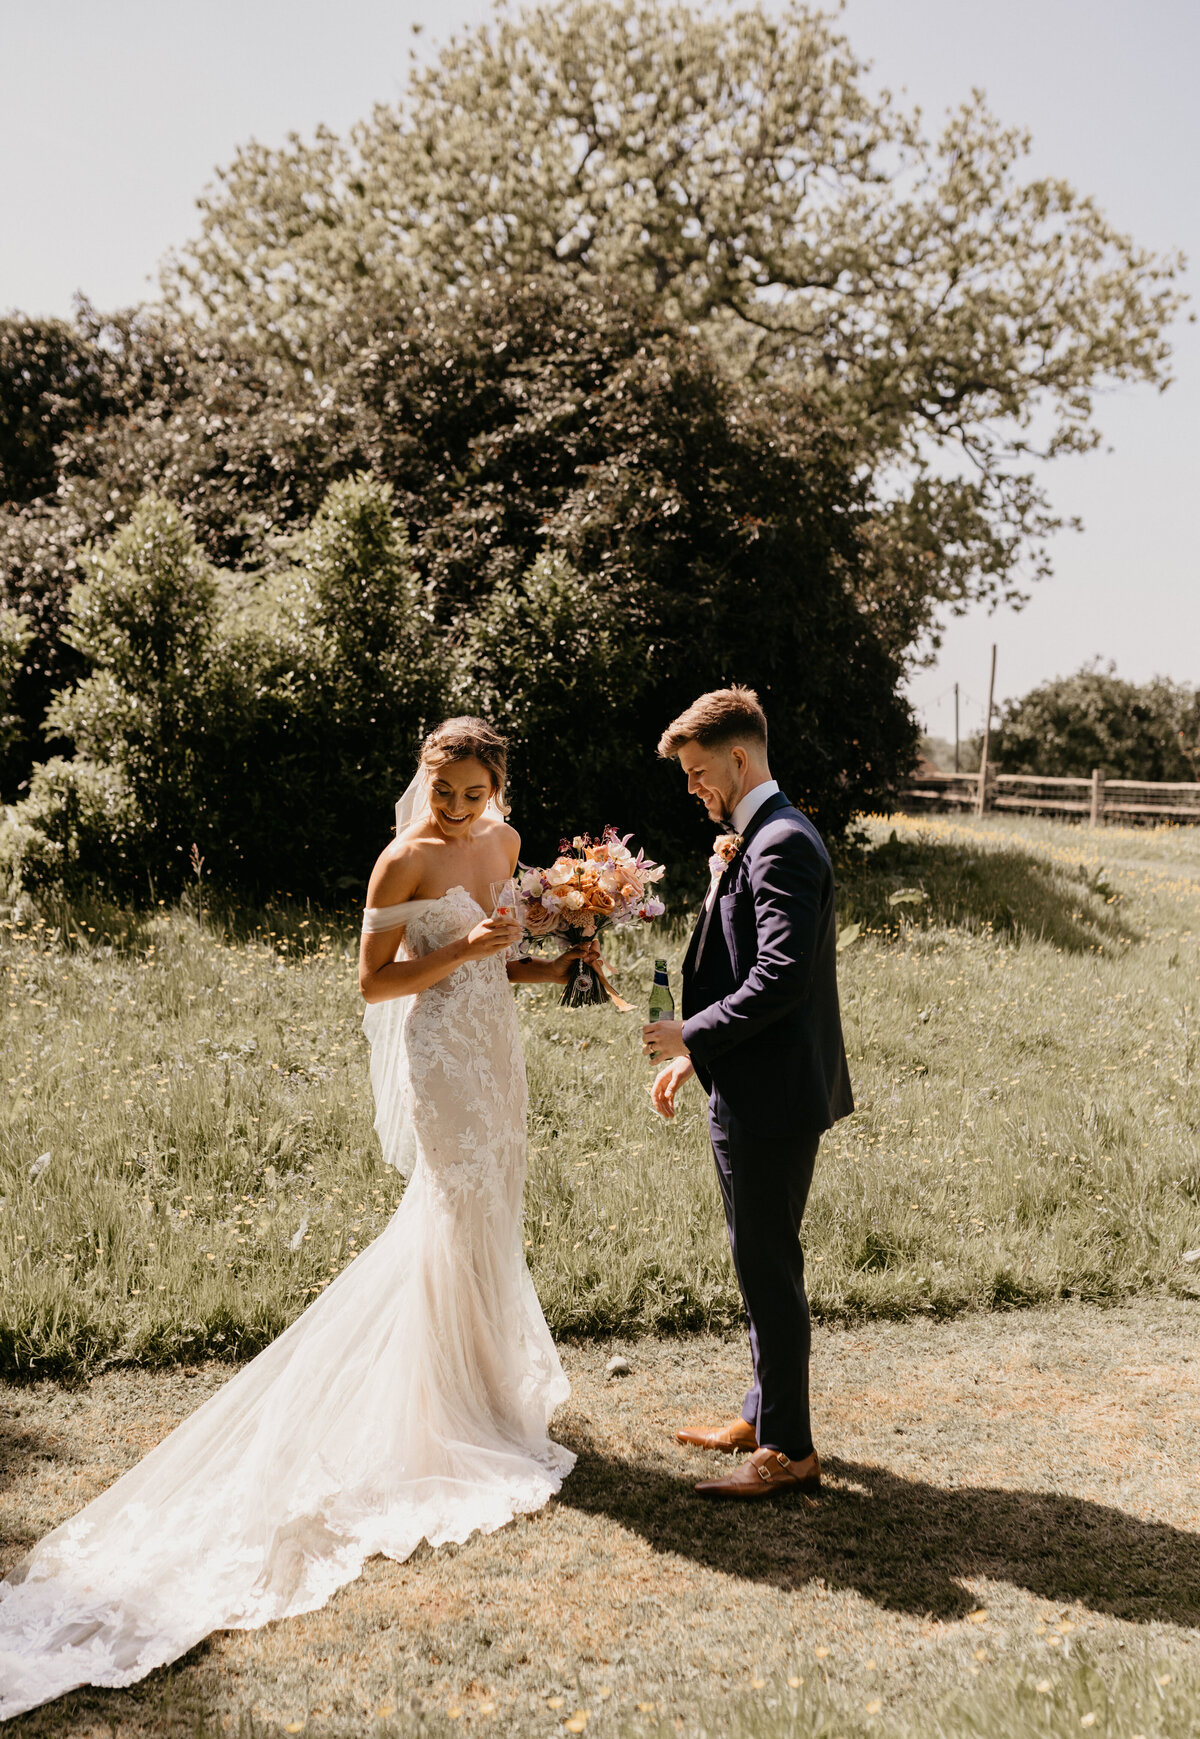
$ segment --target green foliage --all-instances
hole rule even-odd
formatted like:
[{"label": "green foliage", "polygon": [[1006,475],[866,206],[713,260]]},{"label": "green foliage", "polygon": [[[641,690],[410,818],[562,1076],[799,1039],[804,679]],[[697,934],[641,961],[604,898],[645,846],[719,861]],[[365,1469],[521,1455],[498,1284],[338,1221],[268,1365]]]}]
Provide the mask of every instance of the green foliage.
[{"label": "green foliage", "polygon": [[78,661],[59,639],[76,549],[85,534],[104,529],[103,520],[85,529],[65,511],[57,493],[62,480],[63,444],[73,435],[86,442],[121,402],[108,355],[95,341],[87,306],[80,306],[78,321],[34,320],[15,315],[0,320],[0,601],[0,609],[16,608],[32,630],[14,667],[7,653],[3,654],[7,723],[0,733],[0,791],[11,792],[26,776],[40,740],[40,724],[53,690],[78,672]]},{"label": "green foliage", "polygon": [[1158,781],[1200,782],[1200,692],[1162,678],[1140,686],[1117,678],[1113,665],[1105,671],[1093,666],[1043,684],[1006,706],[994,739],[996,759],[1004,772],[1087,778],[1096,767],[1112,778]]},{"label": "green foliage", "polygon": [[98,419],[110,409],[109,385],[103,360],[83,329],[67,321],[11,315],[0,319],[0,502],[23,504],[54,493],[59,478],[55,446],[69,432]]},{"label": "green foliage", "polygon": [[869,93],[863,65],[829,19],[795,0],[776,11],[754,3],[716,12],[669,0],[574,0],[564,6],[531,5],[453,38],[394,106],[382,105],[344,141],[325,130],[272,151],[254,143],[239,153],[203,206],[202,232],[175,264],[173,291],[228,331],[254,327],[276,351],[324,373],[346,309],[365,285],[407,296],[533,274],[633,287],[675,324],[698,327],[734,373],[818,396],[853,434],[862,463],[905,479],[879,537],[876,598],[898,647],[929,626],[935,605],[1014,595],[1028,563],[1045,572],[1044,536],[1059,523],[1027,468],[1029,459],[1094,447],[1093,394],[1105,381],[1165,380],[1180,258],[1148,255],[1059,177],[1023,178],[1029,139],[997,121],[976,92],[928,139],[917,116]]},{"label": "green foliage", "polygon": [[0,789],[11,794],[28,775],[47,708],[56,692],[85,673],[85,665],[64,638],[67,599],[79,573],[80,551],[111,536],[147,494],[163,495],[184,510],[208,558],[219,567],[255,567],[272,533],[309,522],[334,477],[351,475],[355,465],[339,437],[336,406],[320,412],[321,394],[241,335],[211,339],[153,307],[103,319],[84,305],[74,332],[104,390],[96,414],[64,422],[54,452],[53,490],[44,498],[26,502],[13,496],[0,512],[0,595],[27,615],[36,630],[13,696],[22,729],[8,756],[0,759]]},{"label": "green foliage", "polygon": [[163,498],[150,497],[140,503],[107,552],[84,554],[85,578],[74,587],[69,602],[70,627],[66,639],[95,667],[111,674],[113,681],[127,692],[145,720],[143,728],[161,739],[176,727],[178,708],[177,696],[193,676],[192,648],[206,644],[211,633],[216,592],[214,578],[199,553],[192,530],[175,507]]},{"label": "green foliage", "polygon": [[[215,622],[217,590],[213,573],[197,548],[191,529],[172,503],[151,496],[140,504],[105,552],[88,551],[83,558],[84,576],[70,592],[67,639],[93,671],[56,698],[47,716],[47,733],[74,743],[86,767],[107,763],[129,795],[141,820],[147,871],[170,874],[171,854],[182,850],[194,823],[201,793],[200,763],[206,724],[205,697]],[[114,872],[112,857],[102,852],[92,867],[104,881]],[[26,804],[16,806],[19,823],[28,825],[34,813]],[[74,792],[72,780],[53,782],[54,791]],[[81,851],[92,833],[78,835]]]},{"label": "green foliage", "polygon": [[75,744],[76,757],[35,768],[29,795],[14,808],[9,860],[28,886],[78,890],[89,877],[112,893],[171,893],[187,880],[194,851],[225,884],[334,888],[340,875],[362,876],[383,841],[388,801],[411,764],[438,685],[429,627],[403,529],[392,517],[389,486],[362,476],[334,485],[308,531],[294,544],[294,563],[268,580],[213,572],[180,510],[157,496],[142,501],[105,553],[90,552],[69,600],[69,639],[91,671],[53,701],[47,719],[47,733]]},{"label": "green foliage", "polygon": [[509,789],[517,823],[524,827],[528,816],[547,841],[555,826],[563,834],[599,829],[603,818],[623,815],[630,767],[645,761],[646,743],[637,741],[635,722],[647,677],[647,651],[611,593],[582,577],[559,551],[547,551],[514,583],[500,581],[480,611],[469,618],[456,674],[455,708],[483,715],[508,737],[514,773]]},{"label": "green foliage", "polygon": [[[214,602],[193,636],[189,672],[201,749],[183,732],[175,746],[201,756],[185,781],[191,793],[161,847],[177,866],[195,841],[218,877],[252,888],[327,892],[347,877],[361,878],[386,837],[391,800],[408,779],[421,726],[464,704],[492,713],[514,731],[513,773],[528,854],[553,850],[570,815],[588,829],[619,821],[663,855],[702,858],[706,831],[674,768],[655,763],[653,747],[665,722],[705,688],[736,678],[758,686],[771,713],[775,758],[788,791],[835,833],[856,809],[881,802],[909,758],[916,732],[897,690],[901,667],[858,583],[871,567],[872,503],[838,430],[818,411],[728,382],[700,341],[677,333],[616,292],[607,300],[528,280],[412,307],[363,299],[345,318],[344,349],[332,387],[279,364],[250,378],[232,356],[218,363],[152,325],[128,335],[126,367],[161,384],[160,398],[111,421],[89,446],[64,441],[64,517],[138,514],[133,482],[159,470],[208,562],[239,565],[210,577]],[[92,758],[132,768],[135,731],[146,737],[144,702],[111,666],[118,652],[76,621],[70,646],[94,668],[50,709],[50,727]],[[229,472],[239,478],[238,519],[229,520]],[[157,657],[143,620],[136,656]],[[218,417],[219,394],[228,393],[239,414]],[[158,594],[148,587],[139,608],[154,615]]]},{"label": "green foliage", "polygon": [[[582,579],[578,608],[593,613],[580,647],[588,668],[580,680],[606,708],[603,723],[573,705],[569,660],[543,659],[554,717],[570,730],[570,782],[518,817],[539,852],[558,842],[563,806],[632,827],[662,856],[698,852],[705,833],[674,769],[655,764],[652,750],[664,723],[703,689],[736,678],[759,687],[772,719],[774,752],[787,790],[837,832],[855,809],[879,801],[910,755],[916,732],[896,694],[900,665],[856,591],[872,509],[838,432],[822,414],[737,387],[722,377],[701,342],[673,332],[615,291],[607,300],[528,280],[421,307],[401,329],[378,310],[352,352],[369,416],[362,444],[376,470],[393,481],[440,621],[464,650],[455,691],[474,692],[473,656],[485,657],[484,692],[499,695],[502,648],[487,645],[473,619],[495,608],[515,633],[514,603],[541,551],[558,552]],[[611,654],[616,626],[629,649],[609,676],[597,674],[600,622]],[[530,656],[529,609],[519,658]],[[537,758],[559,751],[540,741]]]},{"label": "green foliage", "polygon": [[76,897],[98,888],[125,895],[149,890],[143,875],[159,861],[156,845],[143,812],[122,771],[114,765],[99,764],[82,754],[70,759],[57,756],[33,768],[27,796],[9,812],[10,818],[0,838],[0,863],[7,879],[40,896],[51,893]]},{"label": "green foliage", "polygon": [[[283,587],[276,639],[267,666],[275,699],[272,747],[259,746],[251,780],[265,810],[258,823],[273,837],[256,842],[242,835],[246,863],[257,845],[252,886],[329,890],[343,877],[363,883],[375,855],[386,841],[392,805],[411,775],[422,730],[433,724],[443,684],[442,661],[403,525],[394,517],[392,488],[368,475],[333,484],[308,530],[294,545],[295,564]],[[231,804],[244,780],[230,779]]]},{"label": "green foliage", "polygon": [[14,684],[34,632],[32,623],[19,612],[6,605],[0,604],[0,756],[4,753],[20,732],[21,724],[19,716],[9,710]]}]

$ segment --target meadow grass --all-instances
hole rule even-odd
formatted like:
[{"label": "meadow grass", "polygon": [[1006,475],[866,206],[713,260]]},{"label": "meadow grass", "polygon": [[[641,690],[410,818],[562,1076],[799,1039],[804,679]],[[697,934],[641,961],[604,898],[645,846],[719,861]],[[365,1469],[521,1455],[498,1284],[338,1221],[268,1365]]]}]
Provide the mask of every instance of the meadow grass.
[{"label": "meadow grass", "polygon": [[[1180,1260],[1200,1239],[1200,830],[1087,830],[1027,820],[869,819],[841,871],[843,1017],[859,1109],[824,1139],[805,1228],[815,1313],[833,1320],[1026,1304],[1068,1295],[1104,1302],[1153,1288],[1187,1290],[1198,1269]],[[7,1108],[0,1129],[0,1253],[8,1278],[0,1311],[0,1372],[76,1377],[112,1360],[157,1363],[249,1355],[271,1339],[381,1228],[401,1197],[402,1180],[382,1166],[374,1138],[351,923],[290,905],[255,913],[198,909],[194,903],[145,915],[18,905],[0,931]],[[730,1327],[740,1315],[711,1168],[701,1095],[691,1086],[671,1126],[650,1111],[636,1015],[561,1009],[552,990],[518,990],[531,1093],[527,1236],[530,1265],[550,1323],[559,1334],[608,1335]],[[620,938],[612,951],[625,995],[642,1008],[654,953],[667,953],[677,986],[684,927]]]}]

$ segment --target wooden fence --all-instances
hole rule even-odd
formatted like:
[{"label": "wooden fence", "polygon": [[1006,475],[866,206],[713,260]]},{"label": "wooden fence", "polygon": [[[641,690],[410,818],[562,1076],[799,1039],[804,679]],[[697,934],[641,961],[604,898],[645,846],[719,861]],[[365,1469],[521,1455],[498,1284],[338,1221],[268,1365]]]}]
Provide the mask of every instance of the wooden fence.
[{"label": "wooden fence", "polygon": [[1092,827],[1102,826],[1106,820],[1137,822],[1155,821],[1200,822],[1200,783],[1174,783],[1108,779],[1097,769],[1090,779],[997,774],[988,768],[987,774],[923,772],[900,794],[906,806],[917,810],[964,809],[980,814],[990,811],[1014,811],[1085,818]]}]

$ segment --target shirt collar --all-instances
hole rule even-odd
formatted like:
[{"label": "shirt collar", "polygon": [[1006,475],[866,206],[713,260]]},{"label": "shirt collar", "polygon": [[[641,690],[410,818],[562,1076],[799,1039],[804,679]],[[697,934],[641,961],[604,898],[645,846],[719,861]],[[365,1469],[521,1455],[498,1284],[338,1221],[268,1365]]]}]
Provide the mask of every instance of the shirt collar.
[{"label": "shirt collar", "polygon": [[744,795],[734,809],[732,820],[732,832],[744,835],[751,821],[765,802],[781,790],[778,782],[772,779],[762,782]]}]

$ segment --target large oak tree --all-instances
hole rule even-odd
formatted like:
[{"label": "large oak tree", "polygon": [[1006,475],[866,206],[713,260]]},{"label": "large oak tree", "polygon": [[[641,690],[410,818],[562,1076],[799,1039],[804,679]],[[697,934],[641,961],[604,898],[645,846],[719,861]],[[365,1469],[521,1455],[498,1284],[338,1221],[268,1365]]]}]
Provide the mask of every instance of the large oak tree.
[{"label": "large oak tree", "polygon": [[917,117],[871,89],[864,66],[828,18],[799,4],[704,10],[671,0],[570,0],[509,13],[457,39],[412,76],[408,93],[341,139],[326,131],[274,151],[254,144],[241,151],[203,206],[202,232],[175,264],[173,289],[222,324],[251,332],[320,374],[363,285],[412,291],[473,285],[492,276],[552,272],[639,287],[675,323],[700,329],[730,370],[819,398],[855,436],[858,464],[889,481],[890,506],[872,601],[898,649],[932,630],[940,608],[1017,596],[1030,577],[1047,571],[1046,537],[1060,523],[1031,471],[1031,459],[1089,450],[1099,438],[1092,411],[1097,388],[1120,380],[1165,383],[1179,259],[1151,257],[1062,179],[1025,175],[1026,136],[999,123],[977,91],[930,138]]}]

